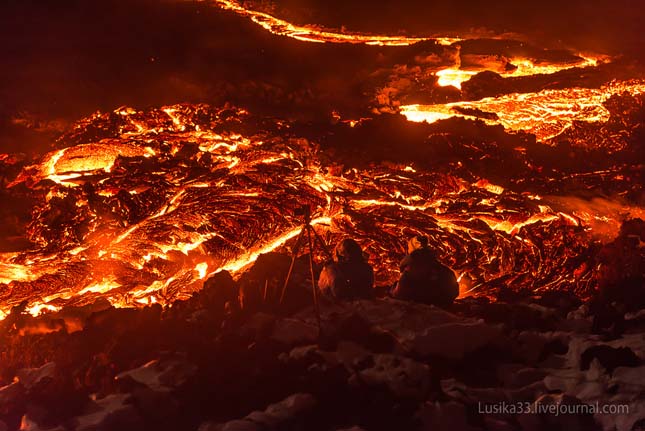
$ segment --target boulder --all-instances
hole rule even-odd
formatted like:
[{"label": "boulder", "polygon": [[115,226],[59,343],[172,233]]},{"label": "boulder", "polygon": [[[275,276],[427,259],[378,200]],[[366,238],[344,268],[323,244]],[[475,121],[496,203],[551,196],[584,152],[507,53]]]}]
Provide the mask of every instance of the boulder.
[{"label": "boulder", "polygon": [[44,383],[48,380],[53,380],[56,375],[56,366],[53,362],[49,362],[38,368],[27,368],[16,371],[16,380],[28,391],[35,389],[37,385]]},{"label": "boulder", "polygon": [[466,408],[462,404],[452,401],[443,403],[435,402],[427,402],[417,411],[416,415],[422,424],[422,431],[446,430],[455,431],[481,431],[481,429],[469,424],[467,420]]},{"label": "boulder", "polygon": [[616,348],[606,345],[597,345],[587,348],[582,354],[580,360],[580,370],[588,370],[591,361],[595,359],[599,361],[602,366],[610,373],[616,368],[620,366],[627,367],[635,367],[641,364],[641,361],[631,349],[627,347],[622,347]]},{"label": "boulder", "polygon": [[228,271],[219,271],[206,280],[202,290],[196,296],[203,307],[215,311],[223,311],[224,307],[227,302],[238,302],[239,288]]},{"label": "boulder", "polygon": [[83,415],[75,418],[72,422],[73,427],[75,431],[99,431],[111,429],[117,429],[120,431],[137,431],[143,428],[143,423],[141,418],[131,403],[133,398],[128,394],[114,394],[90,403]]},{"label": "boulder", "polygon": [[[27,414],[22,417],[20,424],[19,431],[67,431],[63,426],[45,427],[41,426]],[[0,422],[0,430],[2,430],[2,425]]]},{"label": "boulder", "polygon": [[158,360],[153,360],[138,368],[123,372],[116,376],[117,382],[127,380],[131,380],[145,386],[154,391],[165,392],[169,392],[178,388],[187,382],[187,380],[195,374],[197,370],[196,366],[179,357],[172,357]]},{"label": "boulder", "polygon": [[278,342],[287,346],[294,346],[314,343],[318,338],[318,330],[317,326],[311,324],[300,320],[286,318],[284,319],[279,319],[275,322],[270,338]]},{"label": "boulder", "polygon": [[576,431],[592,431],[601,429],[595,421],[591,412],[591,407],[583,402],[579,399],[565,394],[545,394],[537,399],[534,403],[532,407],[533,414],[521,414],[516,416],[523,430],[530,431],[539,431],[547,429],[556,429]]},{"label": "boulder", "polygon": [[0,388],[0,414],[5,413],[19,405],[25,402],[25,388],[20,382],[14,382],[10,384]]},{"label": "boulder", "polygon": [[317,401],[311,394],[303,393],[296,393],[277,403],[269,405],[264,411],[255,411],[251,413],[244,418],[239,420],[234,420],[224,423],[206,422],[200,425],[199,431],[265,431],[289,429],[297,423],[304,421],[309,414],[317,407]]},{"label": "boulder", "polygon": [[[350,304],[337,304],[323,309],[323,332],[327,321],[336,321],[352,314],[356,315],[372,327],[372,332],[387,333],[392,340],[389,344],[394,348],[399,348],[407,353],[419,356],[436,356],[452,359],[461,359],[467,354],[499,339],[501,332],[498,327],[489,325],[480,320],[461,317],[436,307],[391,299],[382,299],[378,300],[363,300],[355,301]],[[313,316],[303,316],[312,320]]]},{"label": "boulder", "polygon": [[400,398],[413,398],[420,399],[424,398],[430,385],[430,366],[404,357],[388,354],[378,354],[373,356],[373,365],[358,372],[357,379],[360,383],[369,386],[385,386],[396,396]]},{"label": "boulder", "polygon": [[527,367],[521,364],[505,364],[498,367],[498,377],[504,387],[512,389],[521,388],[536,382],[542,381],[548,372],[537,368]]}]

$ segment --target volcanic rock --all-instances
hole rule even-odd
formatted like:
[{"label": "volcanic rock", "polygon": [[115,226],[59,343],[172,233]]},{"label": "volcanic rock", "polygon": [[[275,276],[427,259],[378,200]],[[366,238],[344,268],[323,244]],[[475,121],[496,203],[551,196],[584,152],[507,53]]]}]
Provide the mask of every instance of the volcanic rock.
[{"label": "volcanic rock", "polygon": [[582,354],[580,361],[580,370],[588,370],[592,360],[598,360],[603,367],[610,373],[616,368],[620,366],[635,367],[639,365],[641,361],[634,353],[632,350],[627,347],[614,348],[606,345],[598,345],[587,348]]},{"label": "volcanic rock", "polygon": [[131,403],[132,399],[130,395],[126,394],[113,394],[99,400],[93,401],[86,409],[85,414],[74,419],[73,426],[75,431],[95,431],[112,429],[129,430],[133,431],[142,429],[143,425],[142,420],[134,407]]},{"label": "volcanic rock", "polygon": [[481,428],[474,427],[467,422],[466,407],[462,404],[450,401],[445,403],[433,402],[428,402],[420,408],[416,415],[423,425],[423,431],[441,430],[462,431],[481,431]]},{"label": "volcanic rock", "polygon": [[521,425],[523,430],[530,431],[538,431],[546,429],[563,429],[575,431],[592,431],[600,429],[598,425],[594,422],[593,415],[589,413],[585,413],[587,408],[582,401],[574,397],[563,394],[548,394],[541,397],[535,401],[533,409],[538,414],[522,414],[518,415],[518,420]]},{"label": "volcanic rock", "polygon": [[430,385],[430,368],[429,366],[410,359],[394,355],[379,354],[373,356],[373,366],[362,370],[357,373],[356,379],[362,384],[369,386],[385,386],[395,395],[400,398],[423,398],[427,392]]},{"label": "volcanic rock", "polygon": [[14,382],[10,384],[0,388],[0,412],[5,413],[17,404],[24,401],[25,392],[25,388],[20,382]]},{"label": "volcanic rock", "polygon": [[305,393],[298,393],[292,395],[277,403],[269,405],[264,411],[254,411],[241,420],[235,420],[224,423],[216,423],[208,422],[204,423],[199,427],[199,431],[258,431],[262,430],[271,431],[277,431],[296,426],[297,423],[302,421],[317,407],[317,401],[311,394]]},{"label": "volcanic rock", "polygon": [[314,325],[295,319],[284,318],[276,321],[270,338],[287,346],[291,346],[307,344],[315,342],[318,336],[318,330]]},{"label": "volcanic rock", "polygon": [[39,368],[33,369],[22,369],[18,371],[16,377],[18,382],[20,382],[24,388],[28,391],[35,389],[37,385],[48,380],[51,380],[55,378],[56,366],[53,362],[49,362]]},{"label": "volcanic rock", "polygon": [[520,364],[502,364],[498,369],[498,377],[502,383],[506,388],[515,389],[521,388],[537,382],[541,382],[548,372],[537,368],[527,368]]},{"label": "volcanic rock", "polygon": [[[67,431],[63,426],[48,427],[40,426],[36,421],[31,419],[29,415],[24,415],[21,420],[19,431]],[[3,428],[0,424],[0,430]]]},{"label": "volcanic rock", "polygon": [[186,382],[196,371],[196,367],[185,360],[177,358],[165,358],[167,359],[154,360],[147,363],[141,367],[120,373],[116,377],[117,382],[129,379],[135,382],[145,386],[154,391],[169,392],[178,388]]},{"label": "volcanic rock", "polygon": [[436,356],[453,359],[459,359],[483,346],[498,340],[501,334],[499,329],[480,320],[464,318],[453,314],[433,306],[389,299],[382,300],[361,300],[352,302],[351,308],[341,305],[336,305],[323,310],[323,321],[339,321],[343,314],[347,315],[356,314],[374,328],[381,332],[388,333],[400,348],[407,352],[423,356]]},{"label": "volcanic rock", "polygon": [[203,307],[209,309],[222,311],[226,303],[230,301],[237,301],[239,293],[239,288],[228,271],[220,271],[212,276],[204,282],[204,287],[196,296]]}]

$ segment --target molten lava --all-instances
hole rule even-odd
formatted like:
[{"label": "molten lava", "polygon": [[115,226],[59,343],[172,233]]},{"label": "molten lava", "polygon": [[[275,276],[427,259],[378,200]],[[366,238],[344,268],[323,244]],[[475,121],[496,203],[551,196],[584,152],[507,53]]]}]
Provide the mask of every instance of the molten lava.
[{"label": "molten lava", "polygon": [[[600,183],[629,177],[631,170],[624,164],[571,172],[549,171],[548,176],[526,156],[526,147],[516,147],[519,161],[526,167],[526,177],[513,181],[514,190],[493,183],[455,159],[445,165],[452,170],[438,172],[423,166],[393,163],[338,169],[320,147],[322,141],[302,133],[288,120],[258,118],[241,108],[216,109],[205,105],[181,104],[143,111],[125,107],[81,120],[58,141],[58,148],[24,169],[7,186],[27,191],[36,203],[27,232],[33,247],[26,251],[0,254],[0,318],[24,301],[33,315],[68,305],[83,305],[102,297],[117,306],[137,306],[153,303],[170,304],[201,288],[205,278],[222,269],[238,274],[265,252],[290,250],[301,228],[300,210],[303,204],[314,208],[313,226],[331,244],[348,235],[358,240],[365,248],[376,271],[377,285],[391,285],[398,277],[398,264],[407,236],[422,233],[429,236],[442,261],[452,267],[475,295],[490,295],[502,287],[533,290],[566,289],[584,293],[593,287],[593,267],[582,265],[596,236],[614,234],[623,218],[642,214],[642,209],[617,198],[588,203],[568,194],[569,188],[557,186],[573,179],[585,187],[588,177]],[[533,134],[540,141],[556,145],[552,139],[578,126],[583,146],[597,138],[597,147],[610,153],[624,149],[627,133],[608,129],[596,134],[579,124],[603,125],[611,119],[607,104],[613,97],[635,97],[645,93],[645,80],[611,81],[600,88],[571,87],[442,104],[400,106],[400,112],[410,121],[431,123],[452,117],[483,120],[487,124]],[[265,13],[247,9],[232,0],[212,0],[215,5],[247,17],[270,32],[302,41],[397,46],[432,40],[441,45],[453,45],[462,39],[348,34],[288,23]],[[497,73],[503,77],[551,74],[568,68],[595,66],[602,56],[579,56],[580,60],[561,64],[542,63],[526,58],[511,58]],[[457,86],[489,67],[461,67],[461,56],[453,67],[435,66],[431,69],[400,67],[438,80],[438,86]],[[464,141],[454,145],[480,152],[472,166],[496,153],[500,146]],[[533,189],[520,190],[537,173],[550,185],[549,196],[540,197]],[[337,128],[360,129],[375,119],[340,120],[340,114],[333,112]],[[400,80],[405,88],[418,78]],[[445,52],[461,49],[451,46]]]},{"label": "molten lava", "polygon": [[571,63],[560,64],[548,63],[539,63],[532,59],[519,57],[509,59],[509,64],[514,67],[508,69],[498,70],[494,67],[480,67],[460,68],[460,61],[456,66],[439,70],[435,74],[438,79],[437,83],[441,86],[452,86],[461,90],[462,83],[469,80],[478,73],[488,70],[495,70],[501,77],[514,77],[529,76],[545,74],[553,74],[558,72],[576,67],[581,68],[593,66],[597,66],[600,62],[608,60],[607,56],[588,56],[580,55],[578,61]]},{"label": "molten lava", "polygon": [[420,37],[388,36],[353,34],[324,30],[311,26],[298,26],[265,13],[245,8],[237,2],[232,0],[209,0],[222,9],[233,11],[242,16],[250,18],[253,22],[274,34],[293,38],[304,42],[361,44],[383,46],[407,46],[422,41],[433,40],[442,45],[449,45],[462,39],[451,37],[432,37],[424,38]]},{"label": "molten lava", "polygon": [[641,80],[616,81],[600,88],[570,88],[562,90],[545,90],[535,93],[517,93],[483,99],[476,101],[467,101],[436,105],[401,105],[401,112],[408,120],[417,122],[426,121],[431,123],[452,117],[479,118],[489,124],[500,124],[512,131],[524,131],[534,134],[539,141],[547,141],[559,135],[576,121],[595,122],[606,122],[609,118],[609,111],[602,105],[612,96],[624,93],[635,95],[645,93],[645,81]]},{"label": "molten lava", "polygon": [[317,144],[293,134],[289,122],[256,119],[242,109],[217,110],[201,105],[178,105],[147,111],[120,109],[112,113],[98,114],[80,122],[60,142],[77,142],[44,156],[38,164],[25,168],[13,184],[31,187],[40,200],[28,232],[37,247],[26,252],[0,254],[1,312],[25,300],[33,313],[56,309],[65,305],[90,303],[102,296],[117,306],[133,306],[155,302],[167,304],[198,289],[208,275],[223,269],[237,273],[255,260],[260,253],[289,248],[300,229],[299,207],[305,203],[317,209],[312,225],[332,243],[349,234],[363,243],[377,271],[378,284],[391,284],[397,277],[397,264],[406,236],[421,232],[428,234],[445,262],[474,282],[474,293],[485,294],[502,282],[520,288],[582,288],[591,275],[572,277],[571,263],[562,256],[583,251],[591,239],[579,216],[553,209],[539,196],[516,193],[482,179],[474,183],[457,176],[434,173],[410,166],[376,166],[369,169],[352,169],[332,174],[320,160]]}]

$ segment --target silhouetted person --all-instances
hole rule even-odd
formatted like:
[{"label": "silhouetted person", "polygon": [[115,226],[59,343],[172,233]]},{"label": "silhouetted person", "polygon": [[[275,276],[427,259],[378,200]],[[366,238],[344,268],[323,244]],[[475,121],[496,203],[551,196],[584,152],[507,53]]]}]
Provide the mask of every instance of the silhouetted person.
[{"label": "silhouetted person", "polygon": [[616,336],[621,335],[626,326],[625,313],[639,311],[645,307],[645,251],[642,245],[645,240],[645,221],[637,218],[624,221],[617,237],[611,242],[602,246],[597,257],[597,289],[590,302],[590,313],[594,316],[592,329],[593,333],[605,333]]},{"label": "silhouetted person", "polygon": [[324,266],[318,280],[318,286],[323,295],[336,299],[343,300],[347,300],[363,298],[370,298],[373,294],[374,273],[372,267],[366,261],[362,251],[358,243],[352,239],[345,239],[336,246],[334,253],[334,261]]},{"label": "silhouetted person", "polygon": [[400,263],[401,276],[397,285],[392,292],[392,296],[398,299],[419,302],[444,307],[450,305],[459,294],[459,286],[452,270],[439,262],[435,254],[428,246],[428,239],[423,236],[415,236],[408,243],[408,254]]}]

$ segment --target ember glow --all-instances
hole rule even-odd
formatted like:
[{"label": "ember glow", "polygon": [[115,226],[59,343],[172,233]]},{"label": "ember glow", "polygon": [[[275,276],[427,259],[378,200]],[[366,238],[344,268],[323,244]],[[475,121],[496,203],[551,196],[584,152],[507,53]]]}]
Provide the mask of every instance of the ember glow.
[{"label": "ember glow", "polygon": [[[583,254],[598,237],[612,238],[625,218],[643,215],[641,207],[627,200],[632,173],[626,163],[568,171],[545,170],[526,155],[526,144],[513,147],[525,177],[498,185],[476,166],[501,151],[500,143],[451,142],[449,160],[439,170],[414,161],[336,166],[322,147],[333,134],[368,129],[371,122],[378,122],[378,108],[344,120],[338,111],[330,109],[329,133],[305,133],[297,120],[259,117],[245,109],[186,103],[145,110],[123,107],[80,120],[58,140],[55,148],[8,180],[7,189],[25,190],[36,203],[27,230],[30,250],[0,254],[0,318],[25,300],[32,314],[57,310],[66,305],[84,305],[103,297],[119,307],[157,303],[168,305],[199,290],[208,276],[224,269],[238,276],[264,252],[289,252],[301,228],[303,204],[315,209],[312,224],[331,245],[347,235],[357,239],[365,248],[375,269],[378,286],[392,285],[396,280],[406,238],[419,232],[429,236],[440,258],[466,280],[470,294],[492,296],[501,286],[532,290],[567,289],[582,293],[593,286],[593,267],[579,265]],[[402,104],[394,97],[386,100],[409,121],[433,123],[455,117],[478,121],[476,127],[501,125],[509,132],[529,132],[539,142],[558,146],[555,139],[574,128],[580,133],[571,139],[580,146],[614,153],[628,146],[629,125],[618,122],[623,129],[587,130],[587,126],[605,127],[615,113],[606,106],[612,98],[639,97],[645,92],[645,79],[613,80],[593,88],[575,86],[439,104]],[[213,5],[246,17],[273,34],[309,42],[411,47],[418,42],[431,41],[430,68],[386,63],[385,69],[411,74],[385,90],[396,96],[428,76],[434,87],[460,86],[481,71],[491,70],[503,78],[549,75],[571,68],[594,68],[610,58],[602,55],[572,55],[573,60],[556,64],[524,57],[480,56],[480,66],[462,66],[461,38],[434,38],[353,34],[295,25],[228,0],[211,0]],[[586,192],[613,182],[626,184],[613,195],[589,202],[561,184],[580,184]],[[418,142],[420,147],[443,137],[441,130]],[[467,97],[450,88],[444,101]],[[543,182],[538,188],[530,182],[539,175]],[[477,154],[468,160],[456,160],[464,154]]]},{"label": "ember glow", "polygon": [[459,64],[452,68],[442,69],[435,73],[438,79],[437,83],[441,86],[452,86],[461,90],[462,83],[467,81],[480,72],[488,70],[493,70],[499,73],[503,77],[516,77],[537,75],[544,74],[551,74],[576,67],[580,68],[593,66],[597,66],[600,62],[609,60],[606,56],[587,56],[581,55],[579,61],[571,63],[563,64],[538,63],[531,59],[518,57],[509,59],[509,64],[513,66],[510,70],[496,70],[496,66],[490,67],[468,68],[462,69]]},{"label": "ember glow", "polygon": [[611,96],[624,93],[638,95],[645,92],[645,80],[616,81],[597,89],[583,88],[570,88],[562,90],[544,90],[537,93],[511,94],[474,101],[457,102],[439,105],[405,105],[401,107],[401,112],[408,120],[418,122],[425,121],[431,123],[452,117],[479,118],[489,124],[500,124],[512,131],[524,131],[534,134],[539,141],[546,141],[559,135],[576,121],[595,122],[606,122],[609,118],[609,113],[603,105]]},{"label": "ember glow", "polygon": [[430,38],[395,36],[387,36],[356,34],[351,34],[320,29],[312,26],[298,26],[265,13],[248,9],[233,0],[210,0],[215,5],[224,9],[233,11],[242,16],[250,18],[253,22],[274,34],[293,38],[301,41],[323,43],[342,43],[361,44],[381,46],[407,46],[422,41],[433,40],[442,45],[449,45],[462,39],[451,37],[434,37]]},{"label": "ember glow", "polygon": [[[542,198],[515,193],[482,179],[473,183],[456,176],[439,175],[409,166],[353,169],[333,174],[319,161],[317,143],[291,135],[289,122],[260,120],[243,110],[217,110],[201,105],[176,105],[148,111],[123,110],[97,115],[80,122],[63,140],[82,142],[87,130],[106,130],[96,144],[80,143],[45,155],[39,163],[23,170],[12,186],[23,184],[38,190],[49,183],[35,212],[29,235],[39,249],[0,255],[0,271],[2,312],[26,299],[34,313],[74,304],[87,304],[102,296],[118,306],[134,306],[156,302],[167,304],[198,289],[207,276],[223,268],[237,274],[261,254],[291,246],[300,229],[299,206],[306,203],[317,209],[312,225],[332,243],[348,234],[365,244],[381,284],[393,283],[397,276],[396,263],[402,252],[402,237],[417,232],[427,232],[447,263],[474,281],[475,292],[484,294],[501,277],[525,288],[555,287],[576,289],[582,281],[571,278],[557,251],[563,246],[562,235],[567,235],[567,249],[582,247],[590,239],[580,216],[553,208]],[[239,126],[256,128],[249,136],[234,131]]]}]

